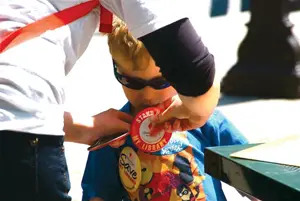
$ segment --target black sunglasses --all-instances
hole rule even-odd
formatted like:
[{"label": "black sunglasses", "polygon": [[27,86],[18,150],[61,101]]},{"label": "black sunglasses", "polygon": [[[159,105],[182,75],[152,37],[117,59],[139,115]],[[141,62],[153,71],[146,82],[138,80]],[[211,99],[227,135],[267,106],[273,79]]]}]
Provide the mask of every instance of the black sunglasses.
[{"label": "black sunglasses", "polygon": [[115,61],[113,59],[114,73],[114,74],[116,78],[122,85],[127,87],[131,89],[139,90],[145,88],[143,87],[149,86],[153,88],[158,90],[160,89],[164,89],[170,86],[170,84],[165,78],[161,77],[157,77],[150,80],[146,80],[139,78],[132,77],[125,75],[123,75],[117,72],[117,65]]}]

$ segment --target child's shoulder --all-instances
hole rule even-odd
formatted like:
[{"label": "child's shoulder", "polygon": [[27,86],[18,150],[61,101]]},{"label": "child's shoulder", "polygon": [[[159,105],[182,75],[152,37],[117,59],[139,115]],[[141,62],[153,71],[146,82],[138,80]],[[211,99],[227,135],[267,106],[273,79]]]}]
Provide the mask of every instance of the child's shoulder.
[{"label": "child's shoulder", "polygon": [[123,112],[130,113],[131,107],[131,105],[129,101],[123,105],[119,110]]},{"label": "child's shoulder", "polygon": [[194,130],[203,130],[204,128],[208,129],[206,128],[216,128],[220,127],[220,126],[225,124],[229,122],[228,120],[221,111],[217,110],[213,110],[215,111],[212,113],[210,117],[207,121],[203,126],[196,129]]},{"label": "child's shoulder", "polygon": [[210,127],[217,128],[223,127],[222,128],[230,126],[229,127],[233,126],[232,125],[232,123],[221,111],[217,110],[214,110],[214,111],[210,117],[207,121],[206,124],[202,127],[200,128],[206,128]]},{"label": "child's shoulder", "polygon": [[216,122],[214,123],[225,121],[223,120],[227,120],[227,119],[224,114],[220,111],[216,109],[214,111],[208,120],[208,122]]}]

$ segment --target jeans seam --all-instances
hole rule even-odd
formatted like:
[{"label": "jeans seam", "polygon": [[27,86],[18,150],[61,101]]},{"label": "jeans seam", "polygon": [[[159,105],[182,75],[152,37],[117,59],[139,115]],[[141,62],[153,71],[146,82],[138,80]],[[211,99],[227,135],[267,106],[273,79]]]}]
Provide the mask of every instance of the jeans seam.
[{"label": "jeans seam", "polygon": [[36,138],[30,141],[30,143],[34,150],[34,157],[35,179],[35,195],[37,199],[39,194],[39,190],[38,173],[38,149],[39,139],[37,136]]}]

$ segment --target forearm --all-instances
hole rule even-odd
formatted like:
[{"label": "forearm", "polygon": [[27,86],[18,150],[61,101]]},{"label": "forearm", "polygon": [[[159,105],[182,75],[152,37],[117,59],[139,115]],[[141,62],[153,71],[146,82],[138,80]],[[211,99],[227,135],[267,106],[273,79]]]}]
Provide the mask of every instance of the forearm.
[{"label": "forearm", "polygon": [[188,108],[189,111],[192,111],[192,113],[198,116],[202,117],[206,117],[208,118],[212,113],[215,107],[217,106],[220,95],[220,86],[219,81],[215,80],[213,84],[207,92],[203,94],[196,97],[188,96],[186,96],[179,94],[179,96],[182,101],[184,106]]},{"label": "forearm", "polygon": [[89,116],[83,117],[80,115],[75,115],[69,112],[65,112],[64,115],[64,123],[65,141],[67,141],[81,143],[85,144],[86,142],[86,138],[85,140],[87,130],[92,127],[93,127],[93,117],[87,117]]},{"label": "forearm", "polygon": [[64,113],[64,124],[65,140],[68,141],[74,142],[91,145],[94,142],[101,137],[110,135],[118,133],[128,132],[132,120],[132,116],[123,112],[114,109],[110,109],[93,116],[88,116],[80,114],[75,114],[67,112]]},{"label": "forearm", "polygon": [[215,78],[215,70],[214,59],[202,42],[200,38],[192,26],[188,19],[183,19],[176,22],[143,37],[141,39],[159,67],[160,67],[163,75],[172,85],[176,89],[183,104],[186,107],[196,115],[209,116],[217,104],[220,92],[219,83]]}]

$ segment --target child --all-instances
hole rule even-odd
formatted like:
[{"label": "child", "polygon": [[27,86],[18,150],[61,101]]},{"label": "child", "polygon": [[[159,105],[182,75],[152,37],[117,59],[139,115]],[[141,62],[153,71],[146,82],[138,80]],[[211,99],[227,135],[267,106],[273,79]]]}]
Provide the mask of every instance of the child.
[{"label": "child", "polygon": [[[82,182],[83,194],[83,201],[119,201],[123,200],[142,201],[150,200],[157,201],[193,200],[222,201],[226,199],[221,186],[221,182],[204,173],[204,147],[213,146],[243,144],[248,142],[231,123],[219,112],[215,111],[207,122],[203,127],[193,130],[173,132],[171,139],[166,146],[159,151],[152,153],[146,153],[139,150],[134,146],[131,137],[127,137],[124,144],[118,148],[114,148],[108,146],[96,151],[90,152]],[[116,79],[121,83],[125,94],[129,102],[120,110],[134,116],[140,111],[148,107],[157,105],[167,100],[177,94],[175,90],[162,76],[158,68],[142,43],[134,38],[128,31],[123,22],[118,22],[114,24],[114,30],[108,37],[109,48],[114,61],[114,71]],[[119,156],[124,147],[131,147],[136,153],[140,161],[142,174],[140,184],[137,189],[126,191],[123,186],[119,176]]]}]

